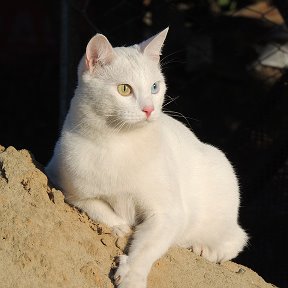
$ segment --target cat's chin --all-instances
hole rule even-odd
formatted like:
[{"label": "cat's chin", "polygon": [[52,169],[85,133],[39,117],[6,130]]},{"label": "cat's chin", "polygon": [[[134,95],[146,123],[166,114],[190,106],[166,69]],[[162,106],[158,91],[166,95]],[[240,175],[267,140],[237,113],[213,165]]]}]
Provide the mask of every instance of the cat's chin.
[{"label": "cat's chin", "polygon": [[125,126],[126,128],[130,130],[133,129],[137,129],[142,128],[150,124],[152,124],[150,123],[155,121],[148,119],[144,119],[146,120],[142,120],[135,122],[127,122]]},{"label": "cat's chin", "polygon": [[123,125],[122,125],[121,129],[117,129],[115,126],[115,130],[118,130],[120,132],[126,132],[141,129],[150,125],[154,122],[155,122],[155,119],[144,119],[146,120],[142,120],[135,122],[128,122],[128,121]]},{"label": "cat's chin", "polygon": [[142,128],[148,125],[150,125],[158,118],[156,117],[150,117],[149,119],[145,118],[137,120],[121,119],[108,119],[106,120],[106,124],[107,126],[115,131],[127,131]]},{"label": "cat's chin", "polygon": [[135,127],[143,127],[149,125],[154,122],[156,122],[154,121],[158,118],[154,117],[150,117],[150,118],[147,119],[147,118],[141,120],[134,123],[129,124],[132,126],[135,125]]}]

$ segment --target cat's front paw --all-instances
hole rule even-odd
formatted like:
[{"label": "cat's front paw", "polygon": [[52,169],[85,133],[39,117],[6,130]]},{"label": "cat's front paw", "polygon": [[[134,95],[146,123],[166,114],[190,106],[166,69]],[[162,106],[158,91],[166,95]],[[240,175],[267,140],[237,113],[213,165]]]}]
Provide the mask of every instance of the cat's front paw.
[{"label": "cat's front paw", "polygon": [[118,281],[115,280],[115,284],[117,285],[117,288],[147,288],[146,281],[145,277],[137,277],[139,276],[129,272],[127,272],[125,276]]},{"label": "cat's front paw", "polygon": [[120,255],[118,258],[119,266],[114,276],[114,280],[116,285],[118,286],[121,283],[128,272],[129,270],[129,266],[127,262],[128,256],[126,255]]},{"label": "cat's front paw", "polygon": [[115,236],[119,237],[123,237],[132,233],[132,231],[129,225],[125,224],[120,224],[122,225],[116,225],[112,227],[112,234]]},{"label": "cat's front paw", "polygon": [[118,257],[119,261],[119,266],[114,276],[114,280],[116,285],[117,285],[117,288],[146,288],[146,277],[145,277],[139,273],[131,271],[129,264],[127,263],[128,257],[127,255],[122,255]]},{"label": "cat's front paw", "polygon": [[146,281],[144,282],[134,277],[128,278],[129,277],[125,278],[123,282],[121,282],[121,284],[116,287],[118,288],[147,288]]}]

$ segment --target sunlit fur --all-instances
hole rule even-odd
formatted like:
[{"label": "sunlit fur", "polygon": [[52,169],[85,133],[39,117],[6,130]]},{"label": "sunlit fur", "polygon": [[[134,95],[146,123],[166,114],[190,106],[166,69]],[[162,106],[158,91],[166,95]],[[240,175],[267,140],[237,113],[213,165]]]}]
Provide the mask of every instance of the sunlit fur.
[{"label": "sunlit fur", "polygon": [[[97,51],[97,36],[89,47],[95,45],[95,50],[86,52],[90,58],[85,60],[85,55],[79,64],[78,85],[52,158],[45,170],[53,182],[62,189],[68,202],[86,211],[91,218],[111,226],[116,235],[122,236],[133,228],[134,232],[128,255],[121,256],[119,267],[115,275],[115,281],[119,288],[146,288],[147,276],[153,263],[173,245],[192,248],[194,252],[213,262],[222,262],[236,257],[246,244],[247,238],[246,234],[238,224],[239,193],[237,180],[231,165],[223,153],[215,147],[203,143],[184,125],[161,111],[166,89],[164,78],[160,70],[158,59],[167,30],[139,45],[110,49],[110,51]],[[118,84],[129,84],[134,92],[128,97],[121,96],[116,89]],[[153,105],[155,109],[148,119],[142,109],[148,105]],[[151,86],[159,80],[160,90],[155,94],[151,94]],[[101,60],[91,59],[101,53]],[[101,41],[108,47],[103,35]]]}]

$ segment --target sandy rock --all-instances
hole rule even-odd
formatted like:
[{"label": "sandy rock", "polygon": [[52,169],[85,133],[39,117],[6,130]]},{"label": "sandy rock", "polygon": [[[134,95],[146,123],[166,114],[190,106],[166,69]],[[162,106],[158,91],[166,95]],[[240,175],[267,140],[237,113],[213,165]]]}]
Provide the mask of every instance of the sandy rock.
[{"label": "sandy rock", "polygon": [[[47,177],[40,171],[41,167],[26,150],[17,151],[13,146],[6,149],[0,145],[0,282],[2,288],[11,287],[15,288],[36,287],[103,288],[114,287],[111,279],[116,266],[116,256],[122,254],[128,239],[116,238],[111,234],[111,230],[103,224],[93,222],[86,214],[81,212],[65,203],[62,192],[49,186]],[[185,288],[198,287],[213,288],[276,287],[267,283],[263,279],[250,269],[232,262],[227,262],[221,265],[213,264],[185,249],[173,248],[168,253],[155,263],[149,277],[149,288]]]}]

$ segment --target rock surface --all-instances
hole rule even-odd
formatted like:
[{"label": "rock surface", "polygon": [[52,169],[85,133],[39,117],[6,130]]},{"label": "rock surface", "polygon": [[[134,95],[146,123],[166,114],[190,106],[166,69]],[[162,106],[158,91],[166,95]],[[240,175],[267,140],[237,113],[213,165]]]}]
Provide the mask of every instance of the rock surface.
[{"label": "rock surface", "polygon": [[[117,239],[111,234],[111,230],[103,224],[93,222],[83,213],[65,203],[62,193],[48,184],[47,177],[41,172],[41,168],[28,151],[24,150],[17,151],[13,146],[6,149],[0,145],[0,282],[2,288],[37,287],[102,288],[114,287],[111,279],[116,266],[115,257],[122,254],[127,241],[122,238]],[[149,283],[148,288],[189,288],[193,287],[218,288],[224,288],[229,287],[238,288],[260,287],[267,288],[276,286],[266,283],[263,279],[250,269],[232,262],[227,262],[221,265],[209,263],[204,259],[195,255],[189,250],[177,248],[172,248],[159,260],[155,263],[149,277]]]}]

